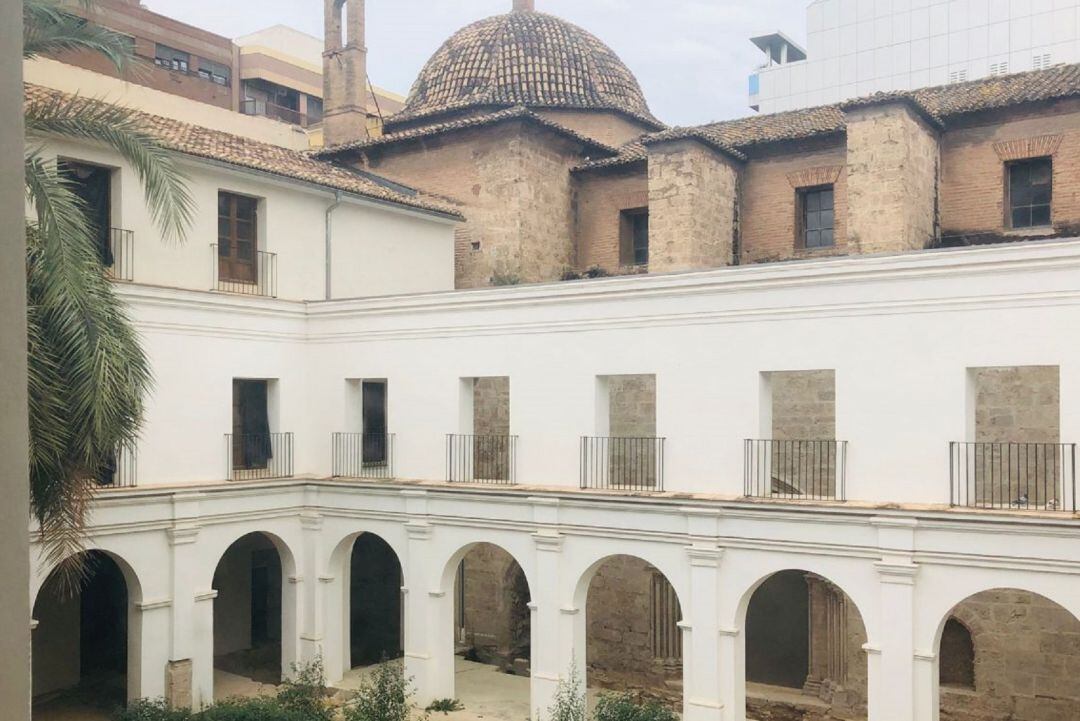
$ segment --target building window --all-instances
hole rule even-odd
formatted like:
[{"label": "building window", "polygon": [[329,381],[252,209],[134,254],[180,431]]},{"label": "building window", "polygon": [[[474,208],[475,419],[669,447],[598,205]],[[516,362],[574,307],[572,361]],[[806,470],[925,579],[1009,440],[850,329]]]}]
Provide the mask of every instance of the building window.
[{"label": "building window", "polygon": [[833,246],[835,241],[834,232],[834,190],[833,185],[806,189],[799,192],[801,209],[800,216],[801,225],[800,232],[800,239],[804,248],[808,249],[829,247]]},{"label": "building window", "polygon": [[1051,225],[1052,163],[1051,158],[1039,158],[1007,164],[1009,204],[1010,213],[1009,220],[1011,227],[1017,229],[1038,227]]},{"label": "building window", "polygon": [[220,190],[219,195],[218,234],[219,276],[220,280],[245,283],[255,283],[257,279],[257,217],[258,199]]},{"label": "building window", "polygon": [[251,469],[266,468],[272,453],[268,412],[268,384],[266,380],[234,379],[232,392],[233,460],[233,469]]},{"label": "building window", "polygon": [[1008,61],[1000,61],[1002,62],[992,63],[989,66],[989,74],[992,76],[999,76],[1008,74],[1009,70],[1009,65]]},{"label": "building window", "polygon": [[681,618],[681,611],[676,592],[668,580],[661,573],[654,573],[652,577],[650,601],[650,628],[652,656],[656,659],[666,661],[682,661],[682,634],[678,625]]},{"label": "building window", "polygon": [[634,266],[647,265],[649,261],[649,217],[647,207],[638,209],[622,210],[620,216],[620,264],[626,266]]},{"label": "building window", "polygon": [[975,689],[975,657],[973,640],[969,629],[955,618],[948,618],[944,628],[940,644],[939,667],[939,682],[942,686]]},{"label": "building window", "polygon": [[198,74],[199,76],[216,84],[224,86],[229,86],[231,82],[231,70],[228,66],[205,59],[200,59]]},{"label": "building window", "polygon": [[168,69],[185,73],[189,71],[191,57],[189,53],[169,47],[160,43],[156,45],[155,54],[155,64]]}]

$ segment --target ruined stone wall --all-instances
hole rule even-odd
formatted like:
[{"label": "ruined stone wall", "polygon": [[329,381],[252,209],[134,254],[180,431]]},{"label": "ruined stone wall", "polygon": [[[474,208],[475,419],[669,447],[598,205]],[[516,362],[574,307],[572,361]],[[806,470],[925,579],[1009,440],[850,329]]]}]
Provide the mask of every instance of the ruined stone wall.
[{"label": "ruined stone wall", "polygon": [[795,371],[773,372],[769,374],[772,399],[772,438],[779,440],[835,440],[835,372],[831,370],[814,370],[810,371]]},{"label": "ruined stone wall", "polygon": [[656,435],[656,375],[639,374],[639,375],[608,376],[609,402],[609,434],[614,437],[651,437]]},{"label": "ruined stone wall", "polygon": [[616,148],[653,130],[640,122],[615,113],[580,110],[548,109],[533,109],[536,114],[606,145]]},{"label": "ruined stone wall", "polygon": [[1053,159],[1052,217],[1053,233],[1075,235],[1080,229],[1080,101],[1073,99],[1046,106],[1010,110],[1003,118],[1001,114],[975,117],[962,126],[952,122],[943,136],[941,148],[942,178],[940,202],[942,236],[967,235],[978,237],[1000,235],[1009,232],[1006,223],[1006,161],[1047,156]]},{"label": "ruined stone wall", "polygon": [[528,606],[530,599],[529,590],[520,567],[506,551],[492,544],[482,543],[471,549],[462,562],[462,573],[458,581],[464,585],[456,587],[455,599],[464,598],[463,635],[460,639],[479,660],[509,668],[519,659],[529,659],[530,612]]},{"label": "ruined stone wall", "polygon": [[937,184],[939,157],[937,134],[908,107],[898,104],[861,108],[847,112],[847,237],[852,249],[862,253],[892,253],[925,248],[934,241],[936,229]]},{"label": "ruined stone wall", "polygon": [[647,169],[642,163],[625,168],[609,171],[595,171],[576,175],[576,265],[578,270],[584,270],[597,265],[611,273],[620,272],[622,235],[621,226],[621,211],[648,207],[649,199]]},{"label": "ruined stone wall", "polygon": [[731,161],[697,142],[679,141],[649,148],[650,272],[661,272],[719,267],[731,265],[738,180],[738,169]]},{"label": "ruined stone wall", "polygon": [[[740,257],[742,264],[847,253],[847,229],[846,154],[842,139],[834,139],[823,143],[804,143],[794,147],[787,144],[767,152],[759,152],[752,156],[743,171],[740,183]],[[800,233],[801,224],[799,194],[801,189],[832,184],[834,192],[834,247],[805,249]]]},{"label": "ruined stone wall", "polygon": [[1058,366],[1022,366],[1011,367],[982,368],[974,370],[975,398],[975,441],[985,443],[1060,443],[1060,415],[1059,370]]},{"label": "ruined stone wall", "polygon": [[482,377],[474,379],[473,390],[473,433],[479,435],[508,435],[510,431],[510,377]]}]

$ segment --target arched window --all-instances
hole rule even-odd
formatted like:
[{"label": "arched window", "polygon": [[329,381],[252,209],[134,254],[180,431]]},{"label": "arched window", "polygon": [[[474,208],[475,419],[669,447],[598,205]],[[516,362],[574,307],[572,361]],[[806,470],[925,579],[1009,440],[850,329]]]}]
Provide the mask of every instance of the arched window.
[{"label": "arched window", "polygon": [[967,627],[954,617],[950,617],[946,622],[941,639],[939,659],[939,682],[941,686],[975,689],[975,673],[974,669],[975,659],[974,646],[971,633]]}]

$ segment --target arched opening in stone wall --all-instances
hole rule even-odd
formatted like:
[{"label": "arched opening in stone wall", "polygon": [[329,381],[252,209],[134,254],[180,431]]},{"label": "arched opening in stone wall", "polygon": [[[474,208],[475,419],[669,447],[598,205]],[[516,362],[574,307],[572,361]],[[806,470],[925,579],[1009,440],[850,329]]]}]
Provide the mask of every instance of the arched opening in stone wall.
[{"label": "arched opening in stone wall", "polygon": [[401,588],[403,584],[401,565],[395,552],[384,540],[373,534],[363,533],[354,541],[350,554],[348,583],[349,643],[351,667],[367,666],[387,660],[400,658],[404,649]]},{"label": "arched opening in stone wall", "polygon": [[[1013,589],[996,589],[975,594],[954,606],[942,621],[938,650],[940,721],[1039,721],[1080,718],[1080,686],[1076,683],[1080,668],[1080,620],[1055,602],[1033,592]],[[968,685],[963,674],[968,671],[972,674]],[[970,662],[965,656],[970,651]]]},{"label": "arched opening in stone wall", "polygon": [[124,572],[112,557],[100,551],[85,552],[86,576],[74,591],[68,589],[55,571],[46,581],[35,600],[33,617],[36,623],[32,636],[33,714],[35,721],[74,718],[103,721],[128,698],[128,671],[129,639],[132,635],[129,623],[132,598]]},{"label": "arched opening in stone wall", "polygon": [[750,598],[745,617],[745,655],[748,718],[772,718],[796,721],[826,717],[865,718],[867,711],[867,662],[864,648],[867,638],[861,615],[855,605],[843,591],[822,577],[802,570],[786,570],[771,575],[758,586]]},{"label": "arched opening in stone wall", "polygon": [[280,683],[282,667],[283,565],[279,550],[270,537],[263,533],[256,532],[245,535],[230,545],[218,563],[213,577],[212,588],[218,593],[213,601],[214,699],[260,694]]},{"label": "arched opening in stone wall", "polygon": [[680,602],[673,586],[657,568],[642,559],[626,555],[616,555],[604,560],[590,580],[586,600],[586,681],[590,688],[632,693],[644,700],[657,700],[680,712],[682,702],[682,668],[683,658]]}]

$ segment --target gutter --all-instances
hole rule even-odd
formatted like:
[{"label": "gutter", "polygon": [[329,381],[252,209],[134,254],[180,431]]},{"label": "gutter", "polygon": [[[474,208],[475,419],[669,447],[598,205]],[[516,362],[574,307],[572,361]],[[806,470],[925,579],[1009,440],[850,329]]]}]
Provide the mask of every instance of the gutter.
[{"label": "gutter", "polygon": [[332,300],[332,295],[332,217],[333,213],[343,202],[343,192],[339,190],[334,193],[334,202],[329,205],[325,212],[325,300]]}]

